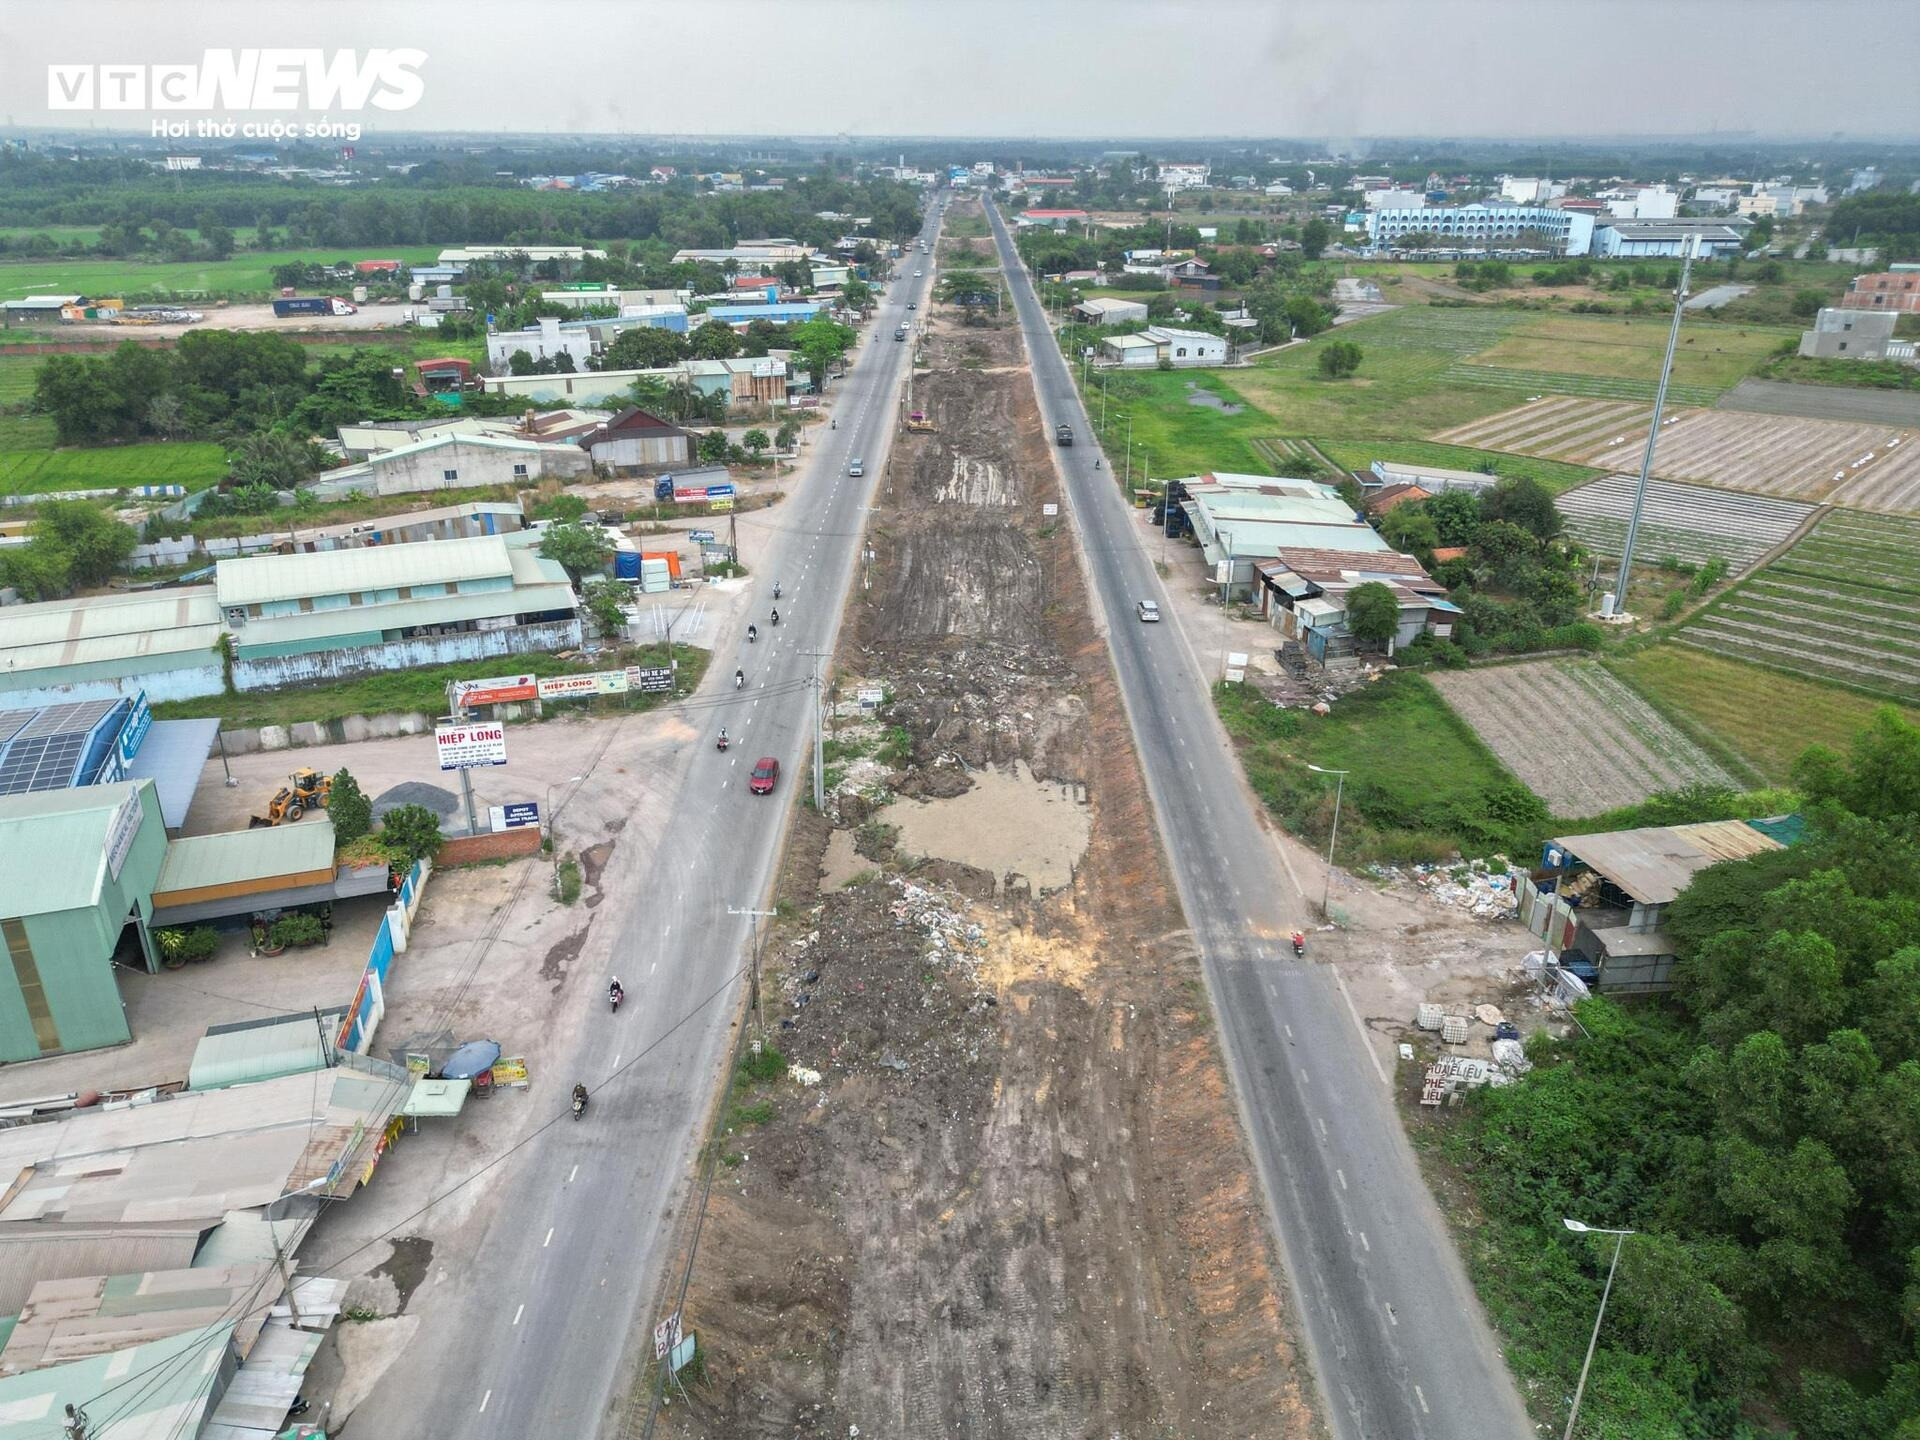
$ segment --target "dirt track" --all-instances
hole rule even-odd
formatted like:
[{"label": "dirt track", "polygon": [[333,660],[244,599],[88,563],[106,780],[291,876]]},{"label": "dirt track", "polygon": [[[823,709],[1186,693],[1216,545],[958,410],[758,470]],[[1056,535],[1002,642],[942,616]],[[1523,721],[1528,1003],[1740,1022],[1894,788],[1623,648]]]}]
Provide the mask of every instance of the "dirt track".
[{"label": "dirt track", "polygon": [[[1263,1218],[1104,645],[1093,628],[1065,522],[1041,512],[1060,497],[1015,329],[958,328],[942,317],[914,392],[939,431],[902,438],[877,501],[873,589],[856,591],[838,674],[891,695],[871,730],[898,726],[909,744],[847,761],[824,818],[803,809],[782,875],[792,915],[770,944],[765,980],[779,1046],[819,1083],[785,1080],[739,1094],[686,1315],[700,1336],[707,1378],[665,1413],[669,1433],[718,1437],[1003,1437],[1304,1436],[1316,1433]],[[966,791],[971,770],[1017,762],[1086,793],[1091,837],[1063,889],[1043,894],[1025,877],[903,855],[872,812],[888,791],[934,800]],[[837,824],[878,867],[849,887],[822,894],[821,861]],[[836,742],[850,758],[862,727],[853,723]]]}]

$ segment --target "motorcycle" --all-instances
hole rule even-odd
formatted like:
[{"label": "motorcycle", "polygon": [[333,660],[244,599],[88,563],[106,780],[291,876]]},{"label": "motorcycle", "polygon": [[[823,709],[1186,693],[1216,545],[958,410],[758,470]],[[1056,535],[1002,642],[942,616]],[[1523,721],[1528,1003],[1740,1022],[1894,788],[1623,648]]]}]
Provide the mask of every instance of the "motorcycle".
[{"label": "motorcycle", "polygon": [[616,980],[609,986],[608,997],[611,1012],[616,1014],[624,998],[623,989]]},{"label": "motorcycle", "polygon": [[1290,938],[1296,958],[1303,958],[1305,951],[1305,937],[1301,932],[1295,931]]},{"label": "motorcycle", "polygon": [[718,751],[724,752],[728,750],[730,742],[726,732],[723,728],[720,732],[717,738],[716,747]]},{"label": "motorcycle", "polygon": [[782,589],[780,584],[777,580],[773,587],[773,599],[777,601],[781,597]]},{"label": "motorcycle", "polygon": [[735,676],[735,685],[737,690],[743,686],[744,682],[744,671],[737,668]]},{"label": "motorcycle", "polygon": [[587,1105],[587,1093],[584,1086],[575,1086],[572,1098],[572,1110],[573,1116],[576,1121],[582,1116]]},{"label": "motorcycle", "polygon": [[776,609],[771,612],[771,625],[777,627],[780,622],[779,611]]},{"label": "motorcycle", "polygon": [[747,638],[750,644],[757,642],[757,626],[750,625],[747,632]]}]

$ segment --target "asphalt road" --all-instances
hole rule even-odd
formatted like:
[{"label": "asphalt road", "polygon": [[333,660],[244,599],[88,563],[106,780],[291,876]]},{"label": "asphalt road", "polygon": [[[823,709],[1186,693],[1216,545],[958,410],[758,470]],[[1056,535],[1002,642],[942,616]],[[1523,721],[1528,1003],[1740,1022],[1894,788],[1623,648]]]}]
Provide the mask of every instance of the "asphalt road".
[{"label": "asphalt road", "polygon": [[[619,927],[615,965],[628,994],[620,1013],[609,1015],[600,976],[576,983],[542,1069],[555,1080],[533,1093],[563,1116],[487,1179],[487,1229],[471,1258],[437,1259],[426,1322],[345,1427],[352,1440],[458,1435],[465,1440],[521,1440],[530,1435],[584,1437],[612,1432],[630,1360],[658,1317],[638,1313],[670,1262],[671,1210],[689,1170],[744,981],[738,977],[754,922],[728,912],[767,904],[786,807],[809,780],[811,652],[831,653],[871,494],[890,446],[909,345],[892,341],[906,299],[925,299],[924,258],[909,253],[887,291],[854,366],[834,397],[836,428],[816,433],[810,451],[815,472],[782,507],[741,519],[778,528],[755,583],[759,642],[747,644],[743,624],[717,646],[707,683],[685,708],[697,733],[671,813],[634,816],[634,823],[672,829],[636,894],[612,898],[594,923]],[[762,754],[781,761],[780,793],[770,799],[748,794],[747,772]],[[563,1113],[575,1077],[593,1092],[587,1113],[578,1123]],[[769,624],[774,579],[782,581],[779,627]],[[723,725],[734,743],[723,755],[711,740]],[[845,473],[855,455],[866,461],[864,479]],[[745,670],[745,687],[732,687],[735,667]]]},{"label": "asphalt road", "polygon": [[1513,1383],[1421,1175],[1354,1010],[1331,968],[1294,957],[1286,937],[1312,920],[1311,908],[1274,841],[1262,830],[1236,760],[1209,700],[1209,682],[1173,624],[1140,624],[1134,606],[1145,597],[1172,611],[1139,535],[1142,514],[1125,502],[1109,471],[1093,469],[1099,450],[1059,349],[997,212],[989,211],[1030,353],[1044,423],[1072,425],[1081,443],[1059,450],[1069,503],[1180,893],[1195,935],[1240,1106],[1333,1433],[1340,1440],[1502,1440],[1533,1434]]}]

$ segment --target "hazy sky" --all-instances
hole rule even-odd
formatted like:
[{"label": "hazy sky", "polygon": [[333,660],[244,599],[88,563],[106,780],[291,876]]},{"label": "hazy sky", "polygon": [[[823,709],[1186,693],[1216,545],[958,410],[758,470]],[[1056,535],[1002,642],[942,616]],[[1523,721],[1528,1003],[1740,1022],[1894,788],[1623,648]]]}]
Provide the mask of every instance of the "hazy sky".
[{"label": "hazy sky", "polygon": [[[48,64],[197,62],[206,47],[412,47],[426,52],[424,99],[403,115],[363,112],[368,137],[398,129],[542,130],[562,132],[1130,136],[1235,135],[1346,139],[1374,135],[1576,136],[1719,131],[1822,137],[1835,133],[1910,136],[1920,131],[1920,0],[1099,0],[297,0],[0,0],[0,116],[21,125],[86,123],[88,115],[47,110]],[[148,127],[148,115],[101,114],[101,125]]]}]

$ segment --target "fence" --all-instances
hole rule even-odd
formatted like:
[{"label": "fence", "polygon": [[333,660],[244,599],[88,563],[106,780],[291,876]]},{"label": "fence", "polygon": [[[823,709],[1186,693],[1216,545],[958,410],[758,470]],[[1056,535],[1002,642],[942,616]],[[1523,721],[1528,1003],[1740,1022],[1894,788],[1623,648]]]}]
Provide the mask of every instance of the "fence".
[{"label": "fence", "polygon": [[338,1049],[358,1054],[368,1054],[377,1025],[384,1012],[384,985],[395,956],[406,949],[408,937],[431,866],[430,861],[418,860],[402,880],[399,893],[374,935],[369,959],[338,1036]]}]

